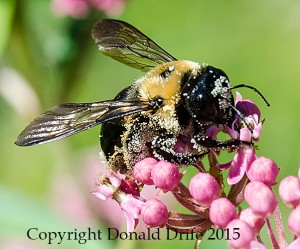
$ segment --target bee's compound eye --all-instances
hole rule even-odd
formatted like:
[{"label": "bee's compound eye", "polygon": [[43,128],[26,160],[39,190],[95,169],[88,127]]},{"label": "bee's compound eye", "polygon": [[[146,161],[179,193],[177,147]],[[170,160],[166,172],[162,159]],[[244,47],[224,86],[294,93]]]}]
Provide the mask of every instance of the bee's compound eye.
[{"label": "bee's compound eye", "polygon": [[159,106],[163,106],[162,105],[164,101],[165,100],[161,97],[158,97],[156,100],[156,101]]},{"label": "bee's compound eye", "polygon": [[164,103],[164,99],[162,97],[158,96],[156,97],[151,101],[153,103],[151,103],[154,108],[156,109],[160,108],[163,104]]}]

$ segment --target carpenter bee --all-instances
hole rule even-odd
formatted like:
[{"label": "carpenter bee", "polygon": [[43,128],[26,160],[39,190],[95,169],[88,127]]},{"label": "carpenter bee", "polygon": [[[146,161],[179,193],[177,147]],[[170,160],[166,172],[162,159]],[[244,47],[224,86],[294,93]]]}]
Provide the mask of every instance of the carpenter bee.
[{"label": "carpenter bee", "polygon": [[[95,24],[92,31],[92,36],[102,53],[131,67],[147,72],[144,77],[140,78],[117,94],[113,100],[90,103],[71,103],[58,105],[34,119],[20,134],[15,143],[20,146],[28,146],[40,144],[60,139],[77,133],[102,123],[100,135],[101,146],[109,167],[116,171],[119,170],[123,172],[131,169],[136,162],[148,156],[153,156],[161,160],[165,160],[180,164],[190,164],[195,163],[211,150],[233,147],[238,147],[244,143],[239,140],[217,140],[205,134],[206,130],[213,125],[220,126],[231,126],[236,114],[243,119],[242,115],[234,106],[234,101],[232,89],[238,87],[248,87],[254,90],[262,96],[255,88],[245,85],[232,87],[227,76],[222,70],[209,65],[185,60],[178,60],[164,50],[148,37],[131,25],[123,21],[103,19]],[[176,144],[184,142],[191,147],[186,151],[176,151]]]}]

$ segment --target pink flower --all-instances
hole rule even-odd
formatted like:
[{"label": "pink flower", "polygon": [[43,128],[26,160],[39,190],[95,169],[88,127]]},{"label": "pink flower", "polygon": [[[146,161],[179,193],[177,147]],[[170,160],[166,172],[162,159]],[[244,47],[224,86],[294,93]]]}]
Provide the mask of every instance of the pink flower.
[{"label": "pink flower", "polygon": [[288,226],[299,238],[300,236],[300,205],[298,205],[290,214],[288,220]]},{"label": "pink flower", "polygon": [[249,205],[252,210],[256,213],[263,217],[266,217],[270,215],[274,211],[277,204],[275,195],[271,189],[263,183],[258,181],[254,181],[247,184],[244,191],[244,196],[246,201]]},{"label": "pink flower", "polygon": [[165,192],[174,190],[176,186],[177,186],[181,179],[181,175],[180,175],[178,167],[174,164],[170,163],[166,161],[159,161],[153,168],[151,172],[151,177],[155,186],[161,189]]},{"label": "pink flower", "polygon": [[236,96],[235,105],[239,110],[240,111],[245,115],[249,116],[250,115],[257,115],[258,119],[260,119],[261,114],[259,109],[256,104],[252,101],[248,99],[243,99],[242,96],[239,92],[236,92]]},{"label": "pink flower", "polygon": [[[236,95],[236,102],[235,106],[241,113],[244,117],[243,121],[237,114],[232,126],[233,127],[227,127],[226,132],[234,139],[239,139],[242,141],[251,141],[253,137],[254,140],[258,140],[261,134],[262,128],[262,122],[260,122],[260,116],[261,116],[259,108],[251,101],[246,99],[243,100],[241,94],[237,92]],[[248,124],[247,125],[243,124],[241,128],[240,127],[238,132],[235,128],[235,126],[241,127],[240,126],[241,122],[245,122]],[[252,135],[249,130],[248,126],[252,129]],[[247,127],[248,131],[245,129]]]},{"label": "pink flower", "polygon": [[136,180],[140,182],[148,185],[152,185],[154,184],[151,176],[151,172],[154,167],[158,162],[156,159],[149,157],[148,157],[136,163],[133,169],[133,174]]},{"label": "pink flower", "polygon": [[102,200],[105,200],[111,197],[113,197],[113,195],[121,184],[121,179],[113,172],[111,172],[109,176],[105,174],[101,175],[101,177],[99,180],[100,184],[97,188],[95,192],[92,192],[95,196]]},{"label": "pink flower", "polygon": [[265,222],[263,218],[258,215],[250,208],[245,208],[247,209],[242,210],[239,216],[239,219],[243,220],[249,224],[253,229],[256,235],[257,234],[258,234],[262,228]]},{"label": "pink flower", "polygon": [[166,206],[160,201],[156,199],[152,198],[144,202],[141,208],[141,216],[145,224],[150,226],[151,227],[161,226],[165,224],[168,218],[168,211]]},{"label": "pink flower", "polygon": [[118,199],[117,201],[119,202],[127,223],[127,232],[132,232],[135,228],[138,222],[139,215],[141,214],[141,207],[144,202],[144,201],[141,200],[136,198],[129,194],[127,195],[118,195]]},{"label": "pink flower", "polygon": [[81,19],[85,18],[88,14],[91,8],[92,9],[96,9],[101,10],[106,13],[110,15],[117,15],[122,12],[124,7],[125,1],[123,0],[52,0],[52,8],[55,13],[61,16],[70,16],[74,18]]},{"label": "pink flower", "polygon": [[110,176],[105,175],[104,174],[100,180],[100,184],[97,189],[93,194],[97,197],[102,200],[107,200],[105,199],[111,198],[115,199],[119,204],[124,215],[127,223],[127,232],[132,232],[136,226],[138,222],[138,218],[140,214],[142,204],[145,202],[137,196],[134,196],[130,193],[137,191],[135,182],[131,183],[130,184],[130,180],[124,180],[118,177],[115,173],[111,172]]},{"label": "pink flower", "polygon": [[[226,126],[226,132],[234,139],[238,139],[242,141],[249,142],[253,140],[258,140],[261,133],[262,124],[259,120],[261,115],[259,109],[252,101],[248,100],[243,100],[241,95],[237,91],[236,102],[236,108],[240,111],[244,118],[243,121],[237,114],[231,128]],[[256,158],[255,149],[251,146],[247,147],[240,147],[237,152],[232,161],[224,164],[219,164],[218,167],[222,170],[229,168],[229,171],[227,179],[228,184],[231,185],[238,183],[243,177],[250,167],[252,163]],[[237,132],[237,126],[239,130]]]},{"label": "pink flower", "polygon": [[236,219],[237,215],[235,206],[226,198],[220,198],[213,201],[210,206],[210,210],[209,215],[210,219],[213,223],[219,227],[224,228],[226,227],[231,220]]},{"label": "pink flower", "polygon": [[279,185],[279,194],[284,203],[285,203],[289,206],[293,207],[297,206],[300,202],[300,181],[298,177],[294,176],[288,176],[281,181]]},{"label": "pink flower", "polygon": [[236,108],[245,116],[245,120],[252,129],[252,134],[253,138],[257,140],[260,137],[262,128],[262,122],[260,122],[260,118],[261,114],[259,109],[256,105],[256,104],[251,101],[247,99],[243,100],[241,95],[237,91],[236,102]]},{"label": "pink flower", "polygon": [[254,161],[253,161],[247,173],[248,178],[252,181],[258,181],[262,182],[268,186],[271,186],[275,184],[279,172],[279,168],[278,167],[274,161],[268,158],[264,157],[259,157]]},{"label": "pink flower", "polygon": [[230,246],[235,249],[248,248],[249,248],[251,241],[253,241],[255,237],[255,234],[253,230],[249,225],[248,223],[239,219],[234,219],[228,224],[226,228],[230,231],[230,236],[228,241],[227,241]]},{"label": "pink flower", "polygon": [[243,177],[256,157],[255,151],[253,147],[249,147],[251,148],[239,148],[236,154],[231,162],[224,164],[219,164],[218,167],[222,170],[229,168],[229,171],[227,179],[228,184],[231,185],[238,183]]},{"label": "pink flower", "polygon": [[205,206],[209,206],[212,202],[213,200],[217,199],[219,193],[218,184],[217,180],[212,176],[210,174],[204,173],[199,173],[197,174],[191,178],[189,185],[189,189],[190,193],[194,199],[202,205]]}]

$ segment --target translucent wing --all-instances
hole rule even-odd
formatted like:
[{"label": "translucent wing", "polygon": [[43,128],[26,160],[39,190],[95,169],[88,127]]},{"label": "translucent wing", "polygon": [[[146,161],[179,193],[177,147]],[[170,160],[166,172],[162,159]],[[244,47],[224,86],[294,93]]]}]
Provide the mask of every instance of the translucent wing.
[{"label": "translucent wing", "polygon": [[176,60],[176,59],[164,50],[148,37],[131,25],[122,21],[105,19],[96,23],[92,31],[92,36],[98,46],[101,52],[131,67],[144,71],[148,71],[157,65]]},{"label": "translucent wing", "polygon": [[20,134],[15,143],[20,146],[28,146],[40,144],[56,140],[78,133],[101,123],[135,113],[153,109],[153,105],[149,102],[136,99],[129,99],[131,100],[109,101],[90,103],[80,103],[78,104],[74,103],[58,105],[53,107],[49,111],[42,114],[33,120]]}]

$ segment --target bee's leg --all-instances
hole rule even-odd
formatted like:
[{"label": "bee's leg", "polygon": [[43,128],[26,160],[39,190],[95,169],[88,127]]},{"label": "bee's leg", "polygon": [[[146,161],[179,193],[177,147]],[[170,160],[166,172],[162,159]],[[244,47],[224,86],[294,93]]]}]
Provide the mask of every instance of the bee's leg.
[{"label": "bee's leg", "polygon": [[238,139],[220,140],[215,140],[208,136],[203,135],[201,136],[198,135],[193,138],[195,144],[202,148],[203,147],[210,149],[208,148],[219,150],[235,150],[243,146],[250,146],[254,144],[252,142],[242,141]]},{"label": "bee's leg", "polygon": [[155,157],[161,160],[164,160],[178,164],[193,164],[202,159],[208,152],[208,150],[204,150],[203,153],[198,154],[190,153],[181,153],[174,151],[174,147],[177,141],[177,138],[172,134],[163,134],[165,135],[160,135],[155,138],[152,143],[153,153]]}]

